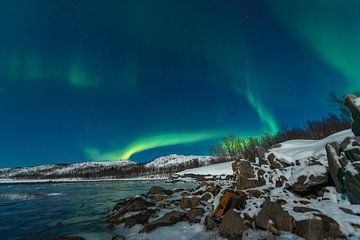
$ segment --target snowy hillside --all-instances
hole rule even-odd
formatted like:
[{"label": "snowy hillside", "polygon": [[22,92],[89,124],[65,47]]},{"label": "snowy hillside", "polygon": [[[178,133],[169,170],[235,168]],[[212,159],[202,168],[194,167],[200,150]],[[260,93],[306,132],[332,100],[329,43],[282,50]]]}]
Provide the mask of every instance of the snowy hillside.
[{"label": "snowy hillside", "polygon": [[351,130],[346,130],[334,134],[320,140],[292,140],[281,143],[281,147],[270,149],[269,154],[273,153],[279,160],[289,164],[293,163],[297,160],[308,159],[306,158],[315,157],[321,159],[323,158],[327,162],[326,157],[325,144],[332,142],[340,142],[346,138],[350,136],[354,136]]},{"label": "snowy hillside", "polygon": [[163,168],[164,167],[177,166],[175,165],[190,163],[191,161],[198,160],[200,164],[204,164],[205,165],[209,164],[210,161],[214,159],[214,157],[208,156],[203,156],[187,155],[189,156],[183,155],[182,155],[173,154],[169,155],[157,158],[150,162],[144,165],[147,167]]},{"label": "snowy hillside", "polygon": [[189,169],[176,173],[177,175],[181,176],[190,174],[199,175],[211,175],[215,176],[226,175],[231,175],[233,174],[232,167],[232,162],[227,162],[223,163],[219,163],[197,168]]},{"label": "snowy hillside", "polygon": [[106,162],[86,162],[71,164],[61,164],[43,165],[31,167],[27,167],[9,168],[0,169],[0,178],[4,179],[9,178],[20,177],[25,176],[40,175],[43,177],[50,176],[54,177],[55,176],[61,176],[74,173],[75,172],[92,172],[97,171],[102,169],[115,168],[120,168],[125,166],[137,164],[132,161],[108,161]]}]

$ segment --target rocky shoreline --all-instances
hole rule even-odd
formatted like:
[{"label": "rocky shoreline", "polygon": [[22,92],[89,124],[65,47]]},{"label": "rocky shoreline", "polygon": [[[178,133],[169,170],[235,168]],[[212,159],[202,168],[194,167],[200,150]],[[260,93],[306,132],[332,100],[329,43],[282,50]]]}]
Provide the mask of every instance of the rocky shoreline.
[{"label": "rocky shoreline", "polygon": [[[337,141],[329,142],[323,145],[321,150],[322,154],[310,155],[303,158],[291,158],[279,153],[282,147],[286,147],[281,144],[267,150],[263,149],[258,149],[255,161],[240,159],[232,163],[233,173],[233,179],[198,179],[199,186],[194,189],[175,189],[169,190],[155,185],[145,194],[121,200],[116,204],[108,218],[109,227],[119,233],[112,240],[129,239],[115,229],[124,229],[141,234],[147,234],[167,226],[173,226],[181,222],[189,224],[200,224],[208,234],[206,239],[308,239],[312,240],[323,239],[360,239],[360,139],[357,129],[360,124],[360,108],[355,97],[349,96],[347,100],[347,105],[351,109],[354,121],[353,126],[354,137],[339,134],[335,135]],[[77,239],[75,238],[61,238],[65,239]]]}]

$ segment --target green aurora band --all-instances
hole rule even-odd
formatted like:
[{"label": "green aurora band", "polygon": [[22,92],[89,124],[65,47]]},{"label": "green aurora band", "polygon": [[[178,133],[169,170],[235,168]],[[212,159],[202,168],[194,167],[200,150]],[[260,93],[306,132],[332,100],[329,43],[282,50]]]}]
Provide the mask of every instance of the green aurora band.
[{"label": "green aurora band", "polygon": [[270,8],[276,18],[294,35],[296,39],[300,39],[322,59],[328,64],[344,75],[348,81],[346,91],[352,91],[360,87],[360,69],[358,64],[360,61],[360,36],[359,19],[357,16],[357,11],[360,7],[360,1],[353,0],[343,1],[332,0],[324,1],[312,1],[308,0],[302,1],[291,1],[281,0],[279,1],[269,1]]},{"label": "green aurora band", "polygon": [[98,150],[93,148],[86,148],[85,152],[89,158],[93,161],[100,161],[107,160],[111,161],[118,160],[127,160],[131,158],[135,154],[147,150],[162,147],[183,144],[189,144],[222,137],[225,136],[225,132],[195,132],[193,133],[174,133],[168,134],[158,135],[147,137],[142,138],[132,143],[123,149],[118,151],[113,151],[102,153]]}]

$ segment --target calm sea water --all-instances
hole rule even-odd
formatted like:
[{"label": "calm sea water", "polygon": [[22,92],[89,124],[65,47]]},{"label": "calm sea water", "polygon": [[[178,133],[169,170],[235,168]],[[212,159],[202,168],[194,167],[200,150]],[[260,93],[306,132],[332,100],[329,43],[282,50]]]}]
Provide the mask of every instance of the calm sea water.
[{"label": "calm sea water", "polygon": [[193,183],[166,183],[163,181],[116,181],[114,182],[94,182],[60,183],[24,184],[14,184],[10,185],[0,184],[0,239],[53,239],[60,236],[82,234],[89,237],[89,239],[111,239],[112,234],[109,229],[106,223],[106,217],[119,199],[147,192],[150,187],[154,185],[162,186],[168,189],[179,188],[194,187]]}]

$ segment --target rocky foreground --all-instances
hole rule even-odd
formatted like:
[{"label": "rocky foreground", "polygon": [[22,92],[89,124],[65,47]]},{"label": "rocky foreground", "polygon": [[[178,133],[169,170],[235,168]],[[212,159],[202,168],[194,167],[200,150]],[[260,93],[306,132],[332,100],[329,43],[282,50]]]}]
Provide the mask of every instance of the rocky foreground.
[{"label": "rocky foreground", "polygon": [[[224,179],[203,179],[195,189],[177,189],[167,190],[160,187],[154,186],[145,194],[121,200],[116,205],[108,218],[108,223],[117,235],[112,239],[170,239],[163,236],[166,230],[170,235],[171,231],[186,226],[198,226],[182,232],[177,230],[179,234],[172,239],[312,239],[360,239],[360,139],[357,130],[360,125],[360,105],[357,98],[349,97],[346,103],[351,106],[354,122],[352,131],[343,131],[320,141],[304,140],[295,140],[282,143],[268,150],[258,149],[257,153],[258,157],[253,161],[240,159],[232,163],[233,178],[228,180]],[[192,237],[185,231],[196,231],[200,225],[203,233]]]}]

